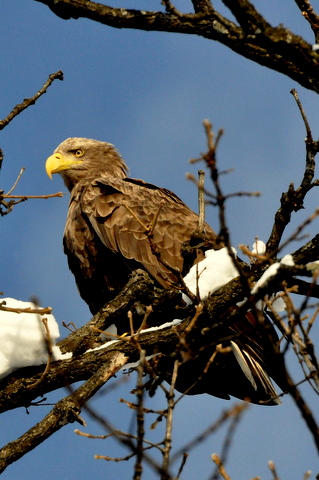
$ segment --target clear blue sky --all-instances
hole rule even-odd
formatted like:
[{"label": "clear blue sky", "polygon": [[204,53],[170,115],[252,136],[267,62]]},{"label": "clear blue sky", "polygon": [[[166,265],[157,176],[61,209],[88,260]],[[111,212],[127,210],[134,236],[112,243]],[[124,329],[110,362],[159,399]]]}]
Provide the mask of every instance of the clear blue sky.
[{"label": "clear blue sky", "polygon": [[[261,191],[261,198],[236,198],[227,203],[227,213],[233,245],[253,243],[255,235],[267,240],[280,195],[291,181],[297,184],[303,171],[305,130],[290,91],[292,87],[298,90],[316,138],[319,130],[318,97],[291,80],[238,56],[219,44],[193,36],[114,29],[86,20],[61,20],[45,6],[32,0],[2,0],[0,8],[1,38],[0,117],[4,118],[15,105],[36,92],[52,72],[62,69],[66,79],[62,82],[56,81],[38,102],[20,115],[1,132],[0,141],[5,157],[0,176],[0,189],[9,190],[22,167],[27,167],[15,193],[36,195],[65,191],[61,178],[48,179],[44,170],[44,161],[62,140],[70,136],[80,136],[105,140],[115,144],[130,167],[131,175],[173,190],[195,210],[197,190],[184,177],[186,171],[196,174],[197,167],[187,164],[189,158],[197,156],[206,149],[202,120],[209,117],[216,129],[224,128],[225,134],[219,147],[220,169],[234,168],[234,172],[222,178],[225,192],[244,191]],[[43,306],[52,306],[58,323],[73,321],[79,327],[90,318],[88,309],[78,295],[62,250],[62,237],[68,201],[67,197],[60,199],[29,201],[16,207],[11,214],[1,219],[1,290],[8,296],[27,301],[35,294]],[[288,398],[284,398],[283,406],[274,408],[251,407],[239,427],[227,469],[234,480],[243,480],[255,476],[270,477],[266,461],[274,460],[281,478],[301,479],[306,469],[318,474],[318,457],[296,409]],[[126,454],[111,442],[89,440],[75,436],[71,424],[3,473],[4,480],[21,478],[39,480],[45,476],[51,480],[89,478],[131,478],[131,463],[114,464],[93,460],[94,453],[116,456]],[[175,448],[184,444],[187,438],[204,428],[232,403],[205,396],[184,399],[177,408],[174,428]],[[292,1],[257,2],[269,21],[276,25],[282,23],[312,42],[311,30]],[[195,450],[189,457],[182,479],[208,479],[212,468],[211,453],[220,451],[220,433]],[[52,407],[30,408],[29,416],[23,410],[2,415],[0,432],[1,446],[20,435]],[[117,399],[124,396],[133,401],[129,384],[95,402],[102,413],[108,414],[117,428],[129,429],[130,415]],[[318,206],[317,191],[312,191],[305,205],[306,210],[295,215],[289,233]],[[137,2],[120,0],[114,5],[157,10],[161,1]],[[218,231],[216,211],[207,211],[208,222]],[[306,386],[304,390],[312,406],[317,407],[318,399]],[[87,433],[103,432],[83,413],[88,422]],[[164,405],[159,398],[147,401],[153,409]],[[318,222],[307,229],[310,236],[318,231]],[[50,403],[60,398],[60,393],[47,396]],[[302,376],[295,364],[295,379]],[[182,9],[186,1],[175,5]]]}]

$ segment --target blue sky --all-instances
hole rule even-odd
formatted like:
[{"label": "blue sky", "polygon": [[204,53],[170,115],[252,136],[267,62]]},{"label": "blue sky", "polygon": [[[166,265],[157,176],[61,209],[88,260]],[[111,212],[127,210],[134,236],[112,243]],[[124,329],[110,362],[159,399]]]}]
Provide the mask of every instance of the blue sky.
[{"label": "blue sky", "polygon": [[[66,77],[63,82],[56,81],[39,101],[20,115],[1,132],[0,141],[5,157],[0,176],[0,189],[9,190],[22,167],[27,168],[15,193],[37,195],[66,190],[59,177],[50,182],[44,171],[44,162],[58,144],[69,136],[81,136],[108,141],[116,145],[129,166],[131,175],[173,190],[195,210],[197,190],[185,177],[185,171],[196,174],[197,166],[188,165],[189,158],[198,156],[206,147],[202,119],[209,118],[217,129],[226,130],[219,149],[219,162],[221,170],[233,168],[233,173],[222,177],[224,192],[245,191],[261,191],[261,198],[236,198],[227,202],[227,216],[234,246],[253,243],[255,235],[264,240],[268,238],[280,196],[291,181],[298,184],[303,170],[305,130],[290,90],[297,88],[316,138],[319,130],[318,100],[316,95],[281,75],[238,56],[219,44],[193,36],[112,29],[86,20],[62,21],[45,6],[32,0],[2,0],[0,10],[2,45],[0,52],[0,117],[4,118],[18,102],[35,94],[51,73],[61,69]],[[68,201],[67,197],[57,199],[29,201],[16,207],[12,213],[1,219],[1,253],[2,291],[8,296],[27,301],[35,294],[43,306],[52,306],[59,323],[73,321],[79,327],[90,318],[88,309],[78,295],[62,250],[62,237]],[[267,460],[275,460],[281,478],[302,478],[304,472],[310,469],[317,473],[318,460],[314,447],[292,402],[285,398],[282,407],[268,408],[252,406],[246,414],[236,435],[228,471],[237,480],[260,476],[269,478]],[[114,456],[123,454],[115,444],[85,439],[74,435],[71,424],[3,473],[3,479],[22,478],[40,480],[53,460],[54,466],[49,476],[51,480],[88,478],[130,478],[131,463],[109,464],[92,459],[95,453]],[[231,404],[205,396],[184,399],[177,408],[174,430],[176,449],[193,433],[199,432]],[[273,25],[282,23],[312,42],[311,30],[292,1],[255,2]],[[42,417],[51,407],[31,408],[29,416],[23,410],[1,416],[0,445],[14,439]],[[208,479],[212,468],[209,454],[220,451],[220,435],[216,435],[196,450],[187,462],[182,479]],[[125,385],[94,402],[101,412],[109,416],[118,428],[128,429],[130,414],[116,399],[124,396],[131,399],[130,386]],[[318,206],[317,191],[312,191],[305,204],[306,209],[294,216],[290,232]],[[158,9],[160,2],[131,2],[114,2],[114,6]],[[207,210],[207,220],[218,231],[216,210]],[[312,406],[316,406],[317,398],[306,386],[304,391]],[[90,433],[102,431],[85,415]],[[151,399],[148,404],[160,409],[161,399]],[[307,229],[310,236],[318,231],[318,222]],[[60,398],[60,393],[47,396],[52,403]],[[296,380],[301,378],[298,366],[294,365]],[[185,1],[175,5],[182,9]]]}]

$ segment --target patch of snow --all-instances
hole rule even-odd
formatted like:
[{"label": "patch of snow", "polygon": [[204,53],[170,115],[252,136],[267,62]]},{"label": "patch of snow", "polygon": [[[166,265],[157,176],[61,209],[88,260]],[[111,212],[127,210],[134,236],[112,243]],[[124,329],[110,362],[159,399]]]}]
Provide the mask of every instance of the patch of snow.
[{"label": "patch of snow", "polygon": [[111,345],[120,341],[119,339],[115,339],[117,340],[112,340],[108,341],[97,347],[93,348],[91,348],[85,351],[85,353],[89,353],[91,352],[100,350],[105,348]]},{"label": "patch of snow", "polygon": [[288,254],[284,256],[280,262],[282,265],[289,266],[293,267],[295,265],[292,255]]},{"label": "patch of snow", "polygon": [[255,254],[261,255],[265,253],[266,249],[266,246],[264,242],[260,240],[258,240],[253,244],[252,249],[252,253]]},{"label": "patch of snow", "polygon": [[313,272],[319,268],[319,260],[311,262],[310,262],[306,264],[306,269],[312,272]]},{"label": "patch of snow", "polygon": [[[168,328],[172,326],[176,325],[182,322],[182,320],[180,319],[174,319],[173,321],[169,322],[167,322],[159,326],[141,330],[142,331],[138,333],[144,333],[159,330],[164,328]],[[117,340],[112,340],[105,343],[104,344],[94,348],[89,349],[84,353],[87,353],[103,349],[121,340],[119,339],[115,339]],[[112,333],[114,332],[110,332],[110,327],[113,331],[113,326],[115,330],[116,328],[114,324],[109,327],[107,327],[106,332],[100,335],[103,339],[102,335],[105,335],[105,338],[107,338],[107,333]],[[125,368],[127,368],[126,365]]]},{"label": "patch of snow", "polygon": [[279,313],[285,311],[286,305],[282,297],[277,297],[272,303],[272,305],[275,311]]},{"label": "patch of snow", "polygon": [[[229,255],[226,247],[219,250],[209,250],[205,252],[205,259],[192,267],[189,272],[184,278],[185,283],[191,292],[196,295],[197,283],[201,300],[205,299],[207,296],[226,284],[231,280],[239,275],[238,271]],[[183,294],[183,298],[186,303],[191,303],[189,298]],[[234,254],[237,255],[236,250],[232,247]]]},{"label": "patch of snow", "polygon": [[[4,378],[15,370],[24,367],[46,364],[48,359],[48,353],[45,338],[46,331],[41,320],[43,318],[47,318],[53,354],[53,360],[66,359],[71,357],[72,353],[63,354],[55,344],[55,340],[60,336],[58,324],[52,314],[44,315],[23,312],[19,313],[12,312],[8,312],[0,310],[0,378]],[[10,298],[2,298],[1,302],[7,302],[4,306],[17,309],[38,308],[36,305],[30,302],[25,302]]]},{"label": "patch of snow", "polygon": [[172,326],[180,324],[183,321],[180,319],[174,319],[173,321],[165,323],[155,327],[151,327],[147,329],[142,330],[140,333],[142,333],[154,331],[159,330],[164,328],[168,328]]},{"label": "patch of snow", "polygon": [[272,280],[275,277],[281,265],[290,266],[294,266],[294,263],[292,255],[288,254],[289,255],[284,256],[280,262],[277,262],[269,266],[267,270],[266,270],[254,286],[251,291],[252,294],[256,294],[259,290],[261,288],[267,285],[271,279]]}]

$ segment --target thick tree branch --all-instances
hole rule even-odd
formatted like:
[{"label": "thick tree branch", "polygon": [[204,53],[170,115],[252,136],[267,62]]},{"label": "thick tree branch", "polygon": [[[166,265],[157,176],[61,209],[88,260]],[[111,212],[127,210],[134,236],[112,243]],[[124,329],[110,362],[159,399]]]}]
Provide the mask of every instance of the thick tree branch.
[{"label": "thick tree branch", "polygon": [[269,28],[271,28],[271,26],[264,18],[255,8],[252,3],[247,0],[223,0],[223,2],[229,9],[231,11],[246,34],[252,34],[258,29],[265,31]]},{"label": "thick tree branch", "polygon": [[[133,303],[138,301],[141,303],[154,294],[154,288],[150,280],[148,285],[142,282],[141,287],[138,291],[139,280],[134,276],[134,284],[125,288],[126,303],[122,293],[111,302],[106,309],[102,309],[88,324],[71,334],[59,344],[63,351],[70,351],[74,353],[72,359],[54,362],[40,385],[36,384],[45,366],[24,368],[16,371],[1,381],[0,402],[0,414],[5,411],[23,406],[29,406],[34,399],[56,389],[81,381],[89,379],[103,364],[111,359],[119,350],[123,353],[132,361],[137,361],[139,357],[139,351],[136,347],[136,343],[125,340],[115,343],[106,348],[84,353],[88,349],[102,345],[99,332],[91,329],[98,324],[103,329],[116,319],[122,323],[127,321],[127,313]],[[147,356],[160,351],[168,355],[175,351],[181,336],[187,328],[193,317],[193,307],[188,307],[188,319],[173,328],[164,329],[139,334],[138,340],[140,348],[144,348]],[[192,330],[192,336],[197,331],[200,338],[202,328],[212,326],[211,318],[222,319],[222,313],[243,298],[241,283],[238,277],[217,292],[206,303],[207,315],[202,317],[200,322]],[[210,335],[205,335],[205,342],[210,343]],[[169,307],[166,312],[165,319],[172,302],[168,296]],[[115,312],[121,303],[120,312]],[[184,315],[183,308],[179,312]],[[138,276],[142,275],[139,270]],[[219,339],[215,338],[217,344]],[[147,274],[143,273],[147,279]],[[173,303],[176,303],[176,297]]]},{"label": "thick tree branch", "polygon": [[294,262],[297,264],[305,264],[318,260],[319,256],[318,246],[319,244],[319,234],[317,234],[317,235],[297,250],[292,254],[293,256]]},{"label": "thick tree branch", "polygon": [[[134,303],[147,304],[153,299],[156,315],[156,297],[152,283],[145,272],[137,271],[128,285],[120,294],[85,325],[60,342],[60,346],[63,351],[73,352],[72,359],[54,362],[39,386],[37,382],[45,366],[24,368],[16,371],[1,381],[0,402],[0,413],[12,409],[24,406],[28,407],[36,398],[66,385],[89,379],[106,362],[110,361],[117,352],[121,351],[132,361],[137,361],[140,353],[135,344],[126,339],[113,344],[106,348],[84,353],[90,348],[102,346],[102,341],[99,332],[112,323],[127,323],[127,313]],[[226,327],[233,321],[234,315],[225,313],[234,305],[243,299],[243,289],[239,276],[214,293],[205,303],[205,314],[201,315],[191,332],[192,342],[201,348],[212,343],[219,343],[219,325]],[[184,322],[172,328],[158,330],[139,334],[138,340],[140,347],[144,349],[147,356],[160,351],[168,355],[175,351],[184,332],[188,332],[188,326],[192,320],[194,314],[193,307],[187,307],[187,317]],[[172,300],[169,293],[162,301],[169,303],[166,312],[161,306],[161,311],[165,318],[169,317],[169,310],[176,301],[176,297]],[[268,285],[271,293],[279,290],[279,285],[274,282]],[[284,275],[285,279],[292,278],[292,272],[286,271]],[[175,308],[172,317],[177,318]],[[181,308],[180,315],[185,316]],[[205,337],[201,334],[205,328]],[[282,275],[277,281],[282,281]],[[217,320],[212,324],[212,318]]]},{"label": "thick tree branch", "polygon": [[[86,381],[76,392],[61,400],[43,420],[21,437],[0,450],[0,471],[32,449],[66,424],[75,421],[81,421],[79,414],[84,403],[95,394],[98,389],[114,375],[115,371],[129,361],[135,361],[139,359],[141,349],[145,350],[146,355],[162,352],[169,358],[179,350],[182,337],[196,351],[210,345],[218,344],[221,338],[232,338],[228,335],[238,336],[236,329],[232,330],[232,323],[235,317],[231,312],[227,314],[230,308],[243,298],[243,290],[239,277],[217,291],[205,302],[204,311],[193,324],[193,307],[188,307],[188,318],[183,322],[173,327],[138,334],[138,344],[135,337],[125,339],[104,348],[86,353],[87,348],[101,344],[98,331],[91,329],[97,326],[103,327],[117,321],[124,322],[128,311],[135,302],[156,302],[157,293],[145,272],[137,271],[123,292],[111,302],[85,326],[60,343],[64,350],[73,351],[74,355],[70,360],[54,362],[40,384],[37,381],[43,370],[44,366],[26,368],[15,372],[1,381],[0,412],[19,407],[32,405],[32,401],[48,392],[79,381]],[[305,419],[309,423],[317,445],[319,445],[318,427],[304,402],[301,406]],[[294,396],[299,394],[294,390]],[[216,320],[212,325],[212,318]],[[176,296],[173,303],[176,305]]]},{"label": "thick tree branch", "polygon": [[6,467],[33,449],[65,425],[76,421],[83,425],[84,423],[80,416],[81,408],[127,361],[127,357],[122,352],[118,352],[110,360],[102,365],[91,378],[70,395],[64,398],[57,403],[52,410],[44,419],[15,441],[11,442],[0,450],[0,473],[4,471]]},{"label": "thick tree branch", "polygon": [[319,92],[319,80],[318,76],[319,56],[305,40],[281,25],[273,27],[258,13],[251,3],[246,0],[224,2],[235,15],[240,24],[240,26],[229,20],[214,9],[210,8],[209,2],[194,2],[195,14],[177,14],[176,10],[170,12],[135,10],[123,8],[114,8],[98,3],[86,0],[35,0],[48,6],[55,13],[62,18],[87,18],[115,28],[127,28],[151,31],[162,31],[198,35],[211,40],[215,40],[227,46],[237,53],[262,65],[288,76],[306,88]]}]

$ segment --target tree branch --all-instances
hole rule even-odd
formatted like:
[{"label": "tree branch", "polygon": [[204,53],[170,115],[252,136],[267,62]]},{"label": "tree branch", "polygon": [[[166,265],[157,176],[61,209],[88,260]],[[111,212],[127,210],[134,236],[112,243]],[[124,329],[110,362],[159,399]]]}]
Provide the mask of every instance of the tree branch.
[{"label": "tree branch", "polygon": [[203,12],[204,13],[213,11],[213,7],[211,1],[209,0],[192,0],[192,2],[194,9],[195,13]]},{"label": "tree branch", "polygon": [[15,441],[11,442],[0,450],[0,474],[4,471],[6,467],[26,454],[68,423],[72,423],[76,421],[83,425],[84,423],[80,416],[81,408],[127,361],[127,357],[122,352],[117,352],[112,359],[101,366],[91,378],[70,395],[64,398],[57,403],[49,414],[40,422]]},{"label": "tree branch", "polygon": [[305,125],[307,137],[306,138],[306,158],[303,177],[298,188],[296,190],[293,183],[290,184],[287,191],[282,194],[280,201],[281,205],[275,215],[275,219],[271,234],[267,242],[266,252],[270,257],[277,254],[284,230],[290,221],[292,212],[296,212],[303,208],[303,202],[308,192],[314,187],[319,185],[319,180],[314,180],[315,170],[315,157],[319,150],[319,143],[314,141],[308,121],[297,93],[294,88],[291,92],[295,99],[299,109]]},{"label": "tree branch", "polygon": [[15,106],[11,113],[4,119],[0,121],[0,131],[8,125],[12,121],[14,117],[18,115],[24,110],[30,106],[35,104],[35,103],[47,90],[55,79],[63,80],[63,72],[60,70],[57,72],[49,75],[48,79],[42,87],[33,97],[24,99],[23,102]]},{"label": "tree branch", "polygon": [[273,27],[261,17],[249,1],[243,0],[235,2],[228,0],[224,2],[235,15],[241,26],[237,25],[211,7],[209,2],[194,2],[195,14],[179,14],[171,12],[135,10],[123,8],[114,8],[98,3],[86,0],[34,0],[46,5],[55,13],[63,19],[76,18],[87,18],[115,28],[127,28],[151,31],[162,31],[198,35],[211,40],[215,40],[227,46],[237,53],[258,63],[288,76],[306,88],[319,92],[319,80],[318,76],[319,56],[305,40],[282,26]]},{"label": "tree branch", "polygon": [[316,41],[316,43],[319,43],[319,17],[314,10],[309,1],[310,0],[295,0],[296,3],[301,11],[302,14],[306,19],[309,23],[314,33]]}]

